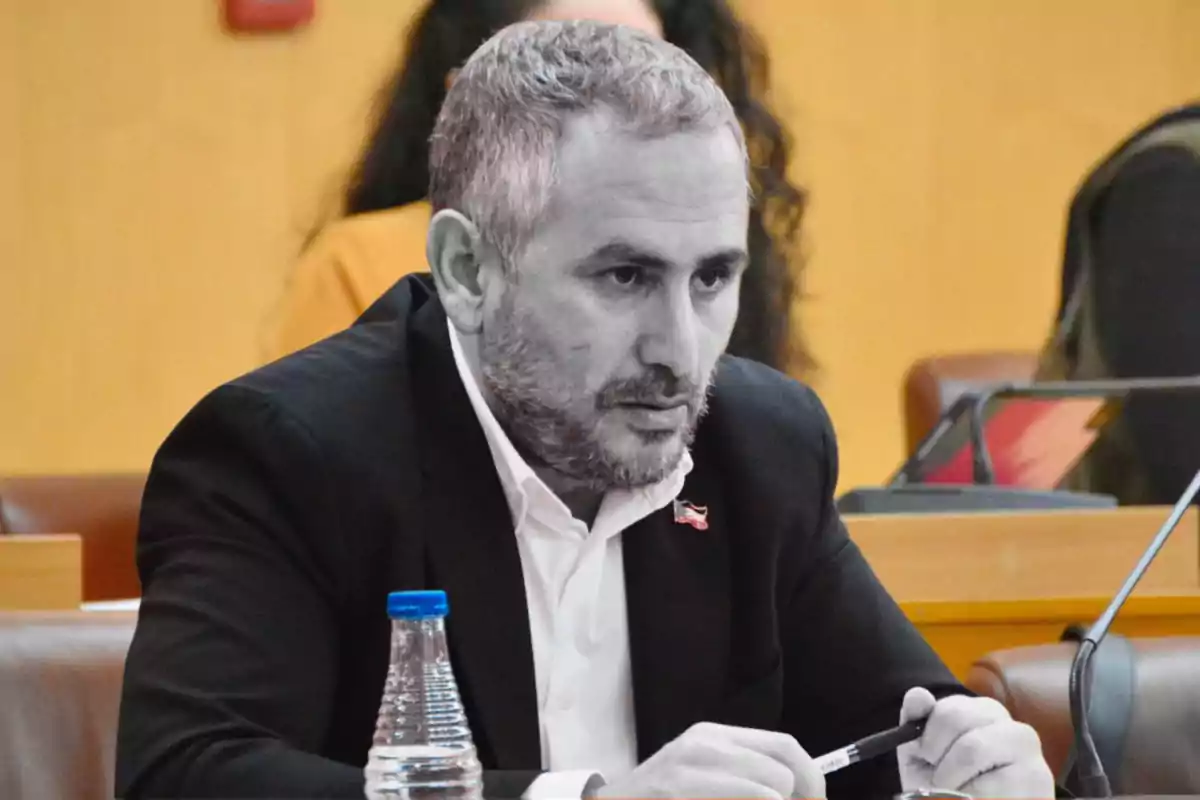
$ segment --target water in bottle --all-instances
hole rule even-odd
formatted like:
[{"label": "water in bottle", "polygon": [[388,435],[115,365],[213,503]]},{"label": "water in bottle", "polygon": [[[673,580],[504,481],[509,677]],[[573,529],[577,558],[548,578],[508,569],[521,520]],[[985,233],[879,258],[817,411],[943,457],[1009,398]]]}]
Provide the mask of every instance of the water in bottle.
[{"label": "water in bottle", "polygon": [[478,800],[482,797],[482,772],[450,662],[445,631],[448,604],[444,591],[410,591],[390,593],[387,608],[392,627],[390,660],[376,730],[365,769],[367,800],[446,798]]}]

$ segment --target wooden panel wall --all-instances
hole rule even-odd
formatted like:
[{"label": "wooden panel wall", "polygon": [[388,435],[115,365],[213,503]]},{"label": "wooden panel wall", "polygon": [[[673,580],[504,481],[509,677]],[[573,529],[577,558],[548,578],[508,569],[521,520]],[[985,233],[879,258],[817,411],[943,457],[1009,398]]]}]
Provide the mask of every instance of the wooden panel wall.
[{"label": "wooden panel wall", "polygon": [[[207,389],[258,364],[260,337],[294,253],[355,149],[371,93],[388,66],[416,0],[323,0],[314,27],[293,37],[233,38],[220,31],[214,0],[0,0],[0,338],[0,472],[143,469],[168,429]],[[1129,129],[1160,109],[1198,93],[1200,4],[1184,0],[742,0],[745,13],[769,35],[781,101],[799,141],[796,172],[814,192],[809,228],[810,298],[800,309],[824,367],[818,384],[842,437],[843,486],[882,478],[901,456],[899,380],[908,363],[924,353],[956,348],[1037,346],[1054,302],[1064,203],[1085,167]]]},{"label": "wooden panel wall", "polygon": [[1039,347],[1057,302],[1059,265],[1066,204],[1087,168],[1128,132],[1159,111],[1200,94],[1200,58],[1195,44],[1200,25],[1200,5],[1186,0],[880,0],[745,0],[746,11],[769,33],[785,103],[802,145],[796,171],[814,190],[809,235],[811,300],[801,310],[826,368],[818,385],[840,433],[843,487],[884,479],[903,455],[900,386],[904,371],[919,356],[956,349]]}]

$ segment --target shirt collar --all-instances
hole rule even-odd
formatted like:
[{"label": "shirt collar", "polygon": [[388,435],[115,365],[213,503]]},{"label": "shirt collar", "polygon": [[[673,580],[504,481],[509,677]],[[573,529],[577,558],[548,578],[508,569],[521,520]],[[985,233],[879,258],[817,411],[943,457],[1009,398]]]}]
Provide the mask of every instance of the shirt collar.
[{"label": "shirt collar", "polygon": [[[572,517],[570,512],[519,453],[485,401],[475,378],[467,362],[458,333],[447,317],[450,342],[457,371],[484,434],[507,501],[515,530],[520,531],[533,501],[544,507],[550,507],[567,519]],[[689,451],[685,449],[679,464],[673,472],[657,483],[631,490],[611,491],[604,497],[601,513],[619,511],[614,505],[623,505],[627,499],[635,497],[653,510],[663,507],[677,496],[694,465]]]}]

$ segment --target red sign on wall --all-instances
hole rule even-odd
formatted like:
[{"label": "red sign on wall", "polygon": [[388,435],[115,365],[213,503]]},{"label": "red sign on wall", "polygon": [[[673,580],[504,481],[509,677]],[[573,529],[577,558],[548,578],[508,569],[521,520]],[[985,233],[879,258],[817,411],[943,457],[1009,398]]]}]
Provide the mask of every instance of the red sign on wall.
[{"label": "red sign on wall", "polygon": [[292,30],[308,24],[313,19],[315,8],[315,0],[224,0],[225,21],[230,30],[240,32],[274,32]]}]

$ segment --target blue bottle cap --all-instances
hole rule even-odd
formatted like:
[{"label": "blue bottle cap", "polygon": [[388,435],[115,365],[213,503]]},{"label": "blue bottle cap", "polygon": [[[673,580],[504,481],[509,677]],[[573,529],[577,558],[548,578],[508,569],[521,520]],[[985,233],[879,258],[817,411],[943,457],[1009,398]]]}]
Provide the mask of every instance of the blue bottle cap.
[{"label": "blue bottle cap", "polygon": [[415,619],[433,617],[445,617],[448,613],[448,603],[446,593],[441,590],[392,591],[388,596],[387,611],[390,618],[397,619]]}]

